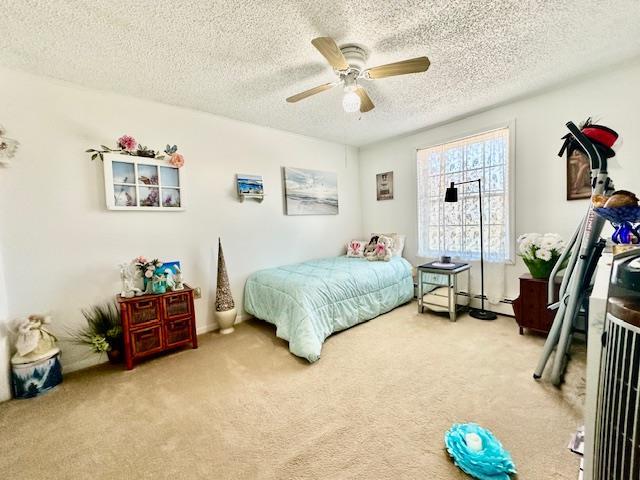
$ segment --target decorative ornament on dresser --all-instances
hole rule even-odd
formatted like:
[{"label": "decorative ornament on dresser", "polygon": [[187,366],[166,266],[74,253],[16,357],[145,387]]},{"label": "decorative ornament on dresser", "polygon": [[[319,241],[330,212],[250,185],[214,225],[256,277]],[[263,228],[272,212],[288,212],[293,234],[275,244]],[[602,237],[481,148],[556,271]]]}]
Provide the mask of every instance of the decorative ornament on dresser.
[{"label": "decorative ornament on dresser", "polygon": [[36,396],[49,390],[62,382],[62,371],[59,359],[60,350],[56,345],[56,337],[47,329],[51,322],[51,317],[46,315],[32,315],[25,319],[19,319],[12,322],[12,329],[17,336],[15,346],[17,351],[11,359],[13,392],[16,398],[28,398]]},{"label": "decorative ornament on dresser", "polygon": [[220,329],[221,334],[233,333],[237,312],[231,292],[226,265],[220,238],[219,237],[218,254],[217,279],[215,307],[216,308],[215,317]]},{"label": "decorative ornament on dresser", "polygon": [[176,291],[183,290],[185,287],[183,281],[182,273],[181,269],[179,265],[178,265],[174,267],[175,272],[173,276],[171,288],[172,291]]},{"label": "decorative ornament on dresser", "polygon": [[552,270],[565,248],[565,242],[558,234],[550,233],[543,234],[533,233],[522,234],[517,240],[518,244],[518,255],[522,257],[533,278],[542,279],[548,279]]},{"label": "decorative ornament on dresser", "polygon": [[128,263],[124,263],[120,265],[120,272],[122,287],[121,296],[125,298],[131,298],[135,296],[139,296],[144,293],[142,289],[137,286],[142,280],[142,276],[139,268],[132,262]]},{"label": "decorative ornament on dresser", "polygon": [[19,145],[19,141],[6,137],[6,130],[0,124],[0,165],[9,166],[10,160],[14,157],[16,152]]}]

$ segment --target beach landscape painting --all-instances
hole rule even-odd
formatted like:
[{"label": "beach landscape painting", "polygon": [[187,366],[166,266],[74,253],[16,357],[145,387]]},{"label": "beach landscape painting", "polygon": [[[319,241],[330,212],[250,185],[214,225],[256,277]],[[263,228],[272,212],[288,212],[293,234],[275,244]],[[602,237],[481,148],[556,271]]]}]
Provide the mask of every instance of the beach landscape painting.
[{"label": "beach landscape painting", "polygon": [[254,195],[258,196],[264,194],[263,184],[263,180],[262,176],[258,175],[236,174],[237,187],[238,195],[243,196],[250,196]]},{"label": "beach landscape painting", "polygon": [[286,215],[337,215],[339,210],[338,203],[337,176],[336,172],[331,172],[284,167]]}]

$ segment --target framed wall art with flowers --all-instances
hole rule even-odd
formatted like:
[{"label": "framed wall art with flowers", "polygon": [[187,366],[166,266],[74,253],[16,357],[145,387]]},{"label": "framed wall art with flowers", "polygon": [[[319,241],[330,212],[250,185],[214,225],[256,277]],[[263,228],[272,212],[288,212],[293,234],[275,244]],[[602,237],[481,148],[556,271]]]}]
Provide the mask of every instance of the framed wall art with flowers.
[{"label": "framed wall art with flowers", "polygon": [[100,150],[94,149],[87,150],[92,156],[92,160],[98,158],[103,161],[105,184],[105,194],[107,209],[112,210],[167,211],[184,211],[184,194],[182,178],[184,163],[184,157],[177,152],[177,147],[168,145],[163,153],[158,153],[140,145],[130,136],[125,135],[118,140],[118,148],[114,149],[104,146]]}]

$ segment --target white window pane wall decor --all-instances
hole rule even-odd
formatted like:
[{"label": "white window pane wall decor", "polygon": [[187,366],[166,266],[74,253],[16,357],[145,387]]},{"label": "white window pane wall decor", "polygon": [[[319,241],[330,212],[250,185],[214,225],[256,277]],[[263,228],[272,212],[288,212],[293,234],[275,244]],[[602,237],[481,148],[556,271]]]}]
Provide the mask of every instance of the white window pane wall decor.
[{"label": "white window pane wall decor", "polygon": [[458,203],[444,203],[445,190],[451,182],[462,182],[482,179],[484,259],[489,261],[502,262],[513,260],[513,244],[511,219],[510,164],[510,127],[505,127],[419,150],[417,154],[418,210],[418,254],[422,257],[437,257],[445,255],[464,260],[476,260],[480,258],[480,233],[478,183],[471,183],[458,186]]},{"label": "white window pane wall decor", "polygon": [[183,168],[174,167],[164,160],[128,155],[104,153],[104,168],[106,203],[108,209],[113,210],[177,211],[184,210],[183,188],[181,179]]}]

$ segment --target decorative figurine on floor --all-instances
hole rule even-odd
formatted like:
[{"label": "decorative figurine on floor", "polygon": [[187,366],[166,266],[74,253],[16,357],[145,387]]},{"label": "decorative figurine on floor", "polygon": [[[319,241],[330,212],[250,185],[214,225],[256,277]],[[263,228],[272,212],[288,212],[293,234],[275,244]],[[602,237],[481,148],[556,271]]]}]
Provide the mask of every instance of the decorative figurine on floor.
[{"label": "decorative figurine on floor", "polygon": [[138,270],[133,263],[124,263],[120,265],[120,270],[122,285],[121,297],[126,298],[131,298],[135,296],[143,295],[144,291],[136,286],[139,282],[140,275]]},{"label": "decorative figurine on floor", "polygon": [[447,451],[459,468],[472,477],[482,480],[509,480],[511,474],[516,474],[516,468],[510,455],[490,431],[485,429],[474,423],[455,424],[445,434],[445,443]]},{"label": "decorative figurine on floor", "polygon": [[13,329],[17,336],[15,346],[17,351],[16,356],[29,361],[39,358],[42,354],[50,352],[55,347],[56,337],[48,331],[45,326],[51,324],[51,317],[44,315],[32,315],[27,318],[18,319],[13,322]]},{"label": "decorative figurine on floor", "polygon": [[11,359],[13,391],[15,398],[28,398],[36,396],[58,385],[62,380],[62,373],[59,358],[60,349],[55,345],[56,337],[45,327],[51,323],[51,317],[44,315],[32,315],[25,319],[19,319],[13,322],[12,327],[17,336],[15,346],[17,351]]},{"label": "decorative figurine on floor", "polygon": [[231,333],[235,330],[233,326],[235,322],[237,314],[234,301],[231,293],[222,246],[219,237],[216,297],[215,306],[216,310],[215,315],[216,320],[220,328],[220,334],[226,334]]}]

